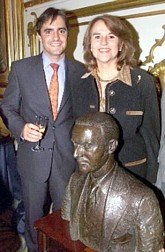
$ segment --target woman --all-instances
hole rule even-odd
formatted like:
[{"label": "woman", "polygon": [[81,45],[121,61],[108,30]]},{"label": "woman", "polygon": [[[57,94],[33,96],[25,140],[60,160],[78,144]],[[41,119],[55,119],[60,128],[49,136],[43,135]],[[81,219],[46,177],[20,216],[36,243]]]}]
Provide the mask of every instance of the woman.
[{"label": "woman", "polygon": [[136,61],[134,56],[135,50],[131,34],[131,30],[123,19],[110,15],[102,15],[92,20],[89,25],[85,34],[84,41],[84,59],[88,69],[89,73],[85,74],[82,78],[86,79],[86,88],[89,92],[89,99],[88,103],[90,111],[93,109],[108,113],[114,116],[121,126],[121,134],[118,155],[118,159],[121,164],[135,174],[147,180],[152,183],[155,183],[156,179],[158,166],[157,159],[159,147],[160,126],[159,125],[159,111],[156,90],[153,78],[143,70],[136,67]]}]

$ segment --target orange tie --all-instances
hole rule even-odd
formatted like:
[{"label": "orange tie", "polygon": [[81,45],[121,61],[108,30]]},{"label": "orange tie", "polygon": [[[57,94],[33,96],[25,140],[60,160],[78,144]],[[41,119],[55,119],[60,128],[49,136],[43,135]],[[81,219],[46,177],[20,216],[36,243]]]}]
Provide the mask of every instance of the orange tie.
[{"label": "orange tie", "polygon": [[49,91],[50,99],[52,108],[53,116],[54,120],[55,120],[57,116],[58,102],[58,94],[59,90],[58,73],[58,69],[59,65],[54,63],[51,63],[50,65],[53,69],[54,72],[51,78],[49,89]]}]

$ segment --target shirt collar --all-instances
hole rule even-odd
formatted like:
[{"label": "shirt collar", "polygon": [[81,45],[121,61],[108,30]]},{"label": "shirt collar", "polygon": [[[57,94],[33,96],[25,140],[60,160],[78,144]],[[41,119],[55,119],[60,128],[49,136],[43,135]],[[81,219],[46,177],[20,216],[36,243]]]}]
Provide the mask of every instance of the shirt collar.
[{"label": "shirt collar", "polygon": [[[48,56],[43,52],[42,55],[44,69],[48,68],[52,62]],[[63,68],[64,70],[65,66],[65,55],[63,58],[59,60],[57,64],[61,67],[59,68]]]},{"label": "shirt collar", "polygon": [[[117,80],[117,79],[121,81],[125,84],[129,86],[132,86],[132,82],[131,78],[130,67],[127,65],[123,65],[123,66],[119,72],[115,79],[111,80],[113,81]],[[91,75],[95,77],[96,77],[96,70],[93,70],[93,71],[85,73],[85,74],[80,78],[85,79]]]}]

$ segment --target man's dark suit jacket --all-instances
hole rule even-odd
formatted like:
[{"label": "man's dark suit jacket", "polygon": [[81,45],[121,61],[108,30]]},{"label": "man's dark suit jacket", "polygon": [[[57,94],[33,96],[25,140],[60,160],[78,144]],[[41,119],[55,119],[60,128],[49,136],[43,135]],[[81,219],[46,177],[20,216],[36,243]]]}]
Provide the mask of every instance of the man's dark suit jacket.
[{"label": "man's dark suit jacket", "polygon": [[[2,112],[7,125],[14,136],[18,141],[18,149],[17,156],[19,173],[26,178],[34,181],[43,182],[47,180],[52,168],[57,170],[59,175],[63,177],[67,181],[75,168],[75,162],[73,156],[73,147],[70,139],[72,127],[76,117],[86,112],[80,109],[78,111],[75,108],[73,112],[73,107],[76,108],[76,104],[72,105],[78,97],[74,98],[73,90],[80,87],[84,81],[81,77],[85,71],[84,66],[80,63],[66,59],[65,58],[66,68],[66,79],[65,88],[62,100],[57,119],[54,123],[53,119],[49,95],[43,68],[42,55],[40,55],[23,59],[16,62],[12,63],[11,70],[9,77],[9,84],[4,95],[4,98],[1,105]],[[36,143],[29,142],[24,140],[20,140],[21,133],[25,123],[35,123],[35,115],[43,115],[49,117],[49,123],[42,144],[45,150],[41,153],[33,152],[31,149]],[[84,98],[87,96],[83,93]]]}]

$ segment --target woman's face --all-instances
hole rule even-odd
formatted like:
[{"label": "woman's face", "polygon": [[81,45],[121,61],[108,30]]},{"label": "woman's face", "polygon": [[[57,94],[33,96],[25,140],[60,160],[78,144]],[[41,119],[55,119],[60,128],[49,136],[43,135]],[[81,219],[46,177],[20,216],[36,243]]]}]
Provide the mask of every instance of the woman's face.
[{"label": "woman's face", "polygon": [[93,26],[91,30],[91,51],[96,60],[98,65],[101,64],[106,64],[111,62],[112,63],[116,64],[118,53],[119,49],[120,51],[119,38],[110,31],[102,20],[98,20]]}]

